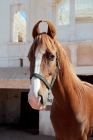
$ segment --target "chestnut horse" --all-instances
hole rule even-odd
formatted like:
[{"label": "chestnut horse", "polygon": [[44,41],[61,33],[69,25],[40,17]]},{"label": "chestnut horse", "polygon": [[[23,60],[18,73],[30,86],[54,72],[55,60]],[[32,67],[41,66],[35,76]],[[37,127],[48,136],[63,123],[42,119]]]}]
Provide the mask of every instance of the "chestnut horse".
[{"label": "chestnut horse", "polygon": [[39,28],[39,24],[41,21],[40,21],[34,26],[32,34],[34,40],[28,54],[28,57],[30,61],[30,71],[31,85],[30,90],[28,96],[28,101],[32,108],[39,110],[45,108],[47,102],[49,90],[51,89],[54,97],[53,103],[51,109],[51,114],[50,116],[51,120],[56,136],[56,140],[88,140],[93,130],[93,86],[90,84],[86,82],[81,81],[76,75],[71,64],[70,63],[65,51],[61,45],[55,37],[56,33],[56,31],[53,25],[49,21],[42,21],[48,24],[48,29],[47,33],[44,32],[40,33]]}]

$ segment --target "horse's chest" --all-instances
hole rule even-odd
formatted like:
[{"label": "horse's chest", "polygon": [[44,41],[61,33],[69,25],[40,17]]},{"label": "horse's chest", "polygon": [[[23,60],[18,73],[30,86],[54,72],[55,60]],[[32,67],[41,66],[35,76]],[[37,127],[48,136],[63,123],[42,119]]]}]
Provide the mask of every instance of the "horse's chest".
[{"label": "horse's chest", "polygon": [[71,112],[63,112],[58,110],[58,108],[54,107],[52,107],[51,112],[51,117],[50,115],[52,123],[56,134],[61,135],[62,135],[62,137],[68,136],[77,137],[83,133],[86,125],[86,118],[84,121],[84,117],[82,120],[82,116],[81,116],[78,114],[76,114],[76,115]]}]

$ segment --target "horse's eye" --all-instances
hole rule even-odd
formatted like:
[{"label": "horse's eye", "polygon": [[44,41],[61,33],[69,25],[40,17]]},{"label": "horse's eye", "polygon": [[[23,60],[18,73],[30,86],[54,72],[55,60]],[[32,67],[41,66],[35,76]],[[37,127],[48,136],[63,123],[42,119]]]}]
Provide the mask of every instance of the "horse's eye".
[{"label": "horse's eye", "polygon": [[53,61],[54,59],[54,55],[53,54],[49,54],[48,59],[48,60]]}]

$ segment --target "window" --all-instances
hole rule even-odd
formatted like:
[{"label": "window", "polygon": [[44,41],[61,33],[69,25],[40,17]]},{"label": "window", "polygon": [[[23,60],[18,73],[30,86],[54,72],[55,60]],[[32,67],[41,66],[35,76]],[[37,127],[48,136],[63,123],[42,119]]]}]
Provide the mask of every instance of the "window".
[{"label": "window", "polygon": [[24,12],[20,11],[16,12],[14,15],[14,19],[13,32],[13,42],[26,42],[26,14]]},{"label": "window", "polygon": [[75,0],[75,22],[77,23],[81,23],[79,24],[84,23],[88,23],[93,22],[93,0],[84,0],[78,1],[80,0]]},{"label": "window", "polygon": [[65,2],[61,1],[58,9],[58,25],[68,25],[70,22],[69,18],[70,14],[70,1],[68,0],[63,1]]}]

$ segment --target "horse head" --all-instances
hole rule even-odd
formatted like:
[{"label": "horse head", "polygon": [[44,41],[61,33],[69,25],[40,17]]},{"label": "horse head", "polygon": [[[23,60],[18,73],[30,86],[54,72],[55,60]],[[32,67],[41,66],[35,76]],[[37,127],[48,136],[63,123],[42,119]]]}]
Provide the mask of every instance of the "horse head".
[{"label": "horse head", "polygon": [[32,108],[40,110],[41,109],[45,108],[47,102],[48,96],[49,91],[52,87],[58,73],[58,67],[59,69],[58,60],[58,56],[57,51],[55,45],[54,38],[56,34],[56,31],[53,25],[48,21],[44,21],[45,22],[48,24],[48,29],[47,33],[40,33],[39,27],[39,23],[43,21],[41,21],[37,22],[33,29],[32,34],[34,40],[30,49],[28,56],[30,63],[30,70],[31,76],[30,74],[31,83],[30,90],[28,95],[28,99],[29,103],[32,107]]}]

